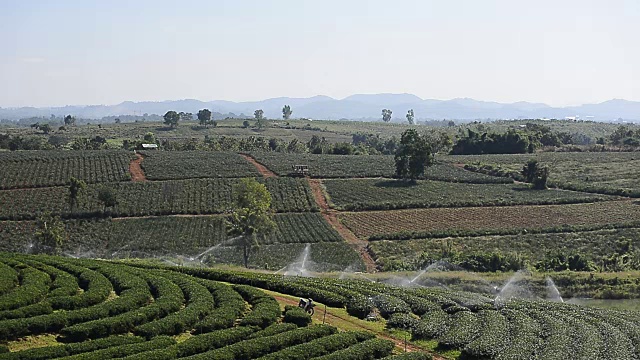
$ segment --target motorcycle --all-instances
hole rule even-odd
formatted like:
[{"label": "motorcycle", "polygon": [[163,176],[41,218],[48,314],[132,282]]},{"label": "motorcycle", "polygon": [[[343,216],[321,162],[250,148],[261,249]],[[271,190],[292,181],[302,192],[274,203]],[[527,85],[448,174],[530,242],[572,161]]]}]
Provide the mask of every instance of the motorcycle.
[{"label": "motorcycle", "polygon": [[307,313],[311,316],[313,316],[315,311],[314,308],[315,308],[315,304],[311,302],[311,303],[304,299],[300,299],[300,301],[298,305],[301,308]]}]

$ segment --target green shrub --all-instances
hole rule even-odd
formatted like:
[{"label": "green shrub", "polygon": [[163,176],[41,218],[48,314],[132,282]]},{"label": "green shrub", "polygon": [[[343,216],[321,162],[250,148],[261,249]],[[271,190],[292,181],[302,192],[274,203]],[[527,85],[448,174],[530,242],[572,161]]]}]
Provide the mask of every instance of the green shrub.
[{"label": "green shrub", "polygon": [[260,290],[250,286],[244,285],[235,285],[234,288],[252,307],[252,311],[241,320],[241,325],[252,325],[264,328],[276,322],[280,318],[281,314],[280,307],[277,301],[271,296],[266,294]]},{"label": "green shrub", "polygon": [[356,344],[343,350],[339,350],[328,355],[314,358],[316,360],[369,360],[381,358],[391,354],[394,347],[394,342],[387,340],[375,338]]},{"label": "green shrub", "polygon": [[292,323],[300,327],[308,326],[312,321],[311,316],[305,311],[301,308],[297,306],[287,305],[284,311],[284,317],[283,321],[288,323]]}]

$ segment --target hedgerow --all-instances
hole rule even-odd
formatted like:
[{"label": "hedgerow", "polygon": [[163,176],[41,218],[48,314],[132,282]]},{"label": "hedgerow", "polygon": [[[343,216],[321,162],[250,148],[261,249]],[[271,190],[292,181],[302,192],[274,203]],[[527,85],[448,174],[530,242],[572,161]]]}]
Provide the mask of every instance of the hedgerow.
[{"label": "hedgerow", "polygon": [[50,276],[46,273],[31,267],[22,264],[17,266],[19,277],[20,286],[15,288],[14,290],[0,297],[0,311],[8,310],[12,310],[17,308],[35,303],[43,299],[47,294],[51,280]]},{"label": "hedgerow", "polygon": [[271,296],[266,294],[262,291],[250,286],[244,285],[235,285],[234,288],[251,306],[251,311],[241,320],[240,324],[247,326],[257,326],[264,328],[276,322],[280,318],[281,314],[280,307],[277,301]]},{"label": "hedgerow", "polygon": [[283,321],[287,323],[291,323],[296,325],[302,327],[309,325],[312,321],[311,316],[305,311],[301,308],[297,306],[287,305],[284,310],[284,314]]},{"label": "hedgerow", "polygon": [[325,355],[347,348],[360,342],[374,338],[373,334],[363,331],[361,332],[344,332],[331,335],[316,339],[309,342],[284,349],[259,358],[261,360],[288,360],[309,359]]},{"label": "hedgerow", "polygon": [[117,335],[111,337],[85,342],[36,348],[14,352],[1,356],[0,358],[4,360],[45,360],[62,357],[75,355],[83,353],[92,352],[103,349],[131,344],[141,343],[145,340],[138,337]]},{"label": "hedgerow", "polygon": [[308,342],[315,339],[336,333],[337,329],[333,327],[321,325],[306,327],[271,336],[257,338],[240,342],[226,347],[202,353],[184,358],[192,360],[200,359],[237,360],[245,360],[252,359],[296,345]]},{"label": "hedgerow", "polygon": [[316,360],[365,360],[382,358],[390,354],[394,347],[394,343],[391,341],[377,338],[373,338],[357,344],[356,344],[345,349],[339,350],[330,354],[314,358]]}]

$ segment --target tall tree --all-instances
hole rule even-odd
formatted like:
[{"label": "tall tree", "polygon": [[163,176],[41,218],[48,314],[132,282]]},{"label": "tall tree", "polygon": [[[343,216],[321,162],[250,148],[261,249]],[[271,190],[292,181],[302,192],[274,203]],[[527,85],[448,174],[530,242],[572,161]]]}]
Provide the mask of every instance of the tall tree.
[{"label": "tall tree", "polygon": [[287,120],[291,118],[292,112],[291,108],[289,105],[285,105],[282,110],[283,115],[283,119]]},{"label": "tall tree", "polygon": [[534,189],[541,190],[547,189],[547,184],[549,173],[549,167],[540,165],[537,160],[531,159],[533,160],[528,161],[523,168],[521,173],[525,178],[528,183],[531,183]]},{"label": "tall tree", "polygon": [[264,113],[262,109],[255,110],[254,115],[254,116],[256,120],[256,126],[258,129],[262,129],[264,125]]},{"label": "tall tree", "polygon": [[35,235],[35,240],[34,249],[35,253],[59,254],[65,238],[65,229],[63,224],[59,217],[55,217],[45,213],[45,215],[37,219],[37,229]]},{"label": "tall tree", "polygon": [[392,110],[387,109],[383,109],[382,112],[382,118],[384,122],[390,122],[392,117]]},{"label": "tall tree", "polygon": [[415,120],[414,111],[413,109],[409,109],[406,115],[407,121],[408,121],[410,125],[414,125],[414,118]]},{"label": "tall tree", "polygon": [[233,189],[234,207],[227,221],[227,234],[238,238],[239,243],[243,250],[243,256],[244,266],[248,268],[248,261],[253,247],[258,245],[258,240],[264,238],[274,230],[275,224],[272,218],[271,204],[272,198],[265,185],[260,183],[254,178],[241,179]]},{"label": "tall tree", "polygon": [[400,144],[395,154],[396,176],[403,179],[409,179],[413,181],[424,175],[426,167],[433,165],[433,156],[431,147],[428,140],[425,136],[421,136],[415,129],[408,129],[402,133]]},{"label": "tall tree", "polygon": [[209,125],[211,122],[212,114],[210,110],[208,109],[203,109],[198,111],[197,116],[200,125],[205,126]]},{"label": "tall tree", "polygon": [[68,197],[70,208],[71,213],[73,213],[74,207],[78,207],[79,199],[84,192],[87,186],[83,180],[76,179],[75,177],[71,177],[69,187],[69,193]]},{"label": "tall tree", "polygon": [[193,120],[193,114],[189,112],[181,112],[178,114],[181,121],[189,121]]},{"label": "tall tree", "polygon": [[76,119],[74,116],[70,115],[66,115],[64,118],[64,122],[65,126],[74,125],[75,125]]},{"label": "tall tree", "polygon": [[107,212],[107,208],[112,208],[118,204],[116,192],[111,188],[106,186],[102,186],[98,191],[98,200],[103,204],[105,213]]},{"label": "tall tree", "polygon": [[164,124],[169,126],[173,128],[177,127],[178,123],[180,119],[180,115],[175,111],[169,111],[163,116],[164,118]]}]

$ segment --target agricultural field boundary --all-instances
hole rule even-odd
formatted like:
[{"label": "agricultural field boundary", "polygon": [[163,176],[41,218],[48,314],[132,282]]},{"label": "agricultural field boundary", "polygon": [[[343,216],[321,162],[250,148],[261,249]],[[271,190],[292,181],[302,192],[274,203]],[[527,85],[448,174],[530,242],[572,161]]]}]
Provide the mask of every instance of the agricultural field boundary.
[{"label": "agricultural field boundary", "polygon": [[129,170],[131,174],[131,180],[135,182],[146,181],[147,181],[145,174],[141,166],[141,162],[144,160],[144,156],[142,154],[136,153],[136,159],[133,159],[130,163]]},{"label": "agricultural field boundary", "polygon": [[340,235],[347,243],[351,244],[360,255],[365,265],[368,272],[376,272],[376,265],[375,261],[368,250],[368,242],[359,238],[349,229],[341,223],[338,217],[338,212],[330,207],[327,201],[323,188],[321,180],[315,179],[308,179],[311,188],[316,202],[320,208],[323,217]]},{"label": "agricultural field boundary", "polygon": [[[366,326],[362,324],[364,321],[348,315],[342,315],[337,312],[341,310],[345,310],[326,306],[326,317],[324,317],[324,306],[317,306],[318,309],[312,317],[313,320],[321,324],[324,318],[325,323],[333,326],[344,331],[360,330],[370,332],[381,338],[392,341],[399,350],[403,352],[405,348],[405,344],[404,339],[400,339],[389,335],[382,331],[375,330],[373,326]],[[298,306],[298,298],[293,296],[280,293],[260,288],[265,293],[274,297],[276,301],[282,305],[282,307],[289,305]],[[445,358],[439,356],[428,349],[416,345],[408,341],[406,345],[407,352],[422,352],[429,353],[434,360],[445,360]]]},{"label": "agricultural field boundary", "polygon": [[260,163],[254,158],[249,155],[240,153],[240,155],[253,165],[263,177],[268,178],[273,177],[277,177],[279,176],[264,165]]}]

